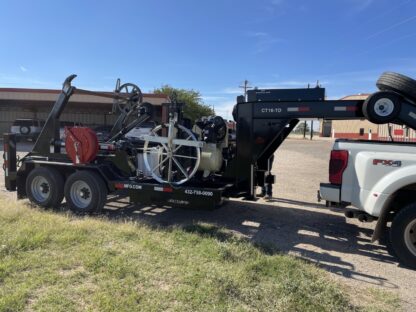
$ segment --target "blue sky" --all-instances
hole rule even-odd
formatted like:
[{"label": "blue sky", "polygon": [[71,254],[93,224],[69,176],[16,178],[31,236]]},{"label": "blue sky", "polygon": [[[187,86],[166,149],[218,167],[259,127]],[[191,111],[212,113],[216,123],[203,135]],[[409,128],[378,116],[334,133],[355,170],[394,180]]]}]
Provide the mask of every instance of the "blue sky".
[{"label": "blue sky", "polygon": [[64,78],[71,73],[79,74],[75,86],[99,90],[113,90],[116,77],[136,83],[146,92],[163,84],[199,90],[207,104],[215,105],[217,112],[228,117],[236,95],[242,91],[237,87],[247,78],[254,87],[301,87],[320,81],[331,99],[354,93],[374,91],[376,78],[385,70],[392,70],[416,77],[416,0],[318,0],[314,1],[280,0],[234,1],[229,0],[193,1],[189,0],[163,1],[4,1],[0,2],[0,87],[59,88]]}]

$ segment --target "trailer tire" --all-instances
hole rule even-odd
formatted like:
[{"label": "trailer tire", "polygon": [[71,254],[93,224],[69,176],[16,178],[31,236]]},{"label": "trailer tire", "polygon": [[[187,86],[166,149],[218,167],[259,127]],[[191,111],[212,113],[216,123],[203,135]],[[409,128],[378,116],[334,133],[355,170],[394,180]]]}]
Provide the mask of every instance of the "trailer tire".
[{"label": "trailer tire", "polygon": [[65,184],[64,192],[68,208],[76,214],[85,214],[100,213],[105,204],[107,197],[107,187],[101,177],[97,173],[90,171],[77,171],[69,176]]},{"label": "trailer tire", "polygon": [[390,91],[381,91],[373,94],[366,99],[363,105],[362,110],[365,117],[371,122],[378,124],[383,124],[393,122],[398,116],[400,112],[401,108],[401,104],[402,98],[397,94]]},{"label": "trailer tire", "polygon": [[49,208],[51,207],[56,208],[61,204],[64,196],[64,181],[63,177],[55,168],[49,167],[37,167],[30,172],[26,180],[26,193],[28,197],[31,202],[42,207]]},{"label": "trailer tire", "polygon": [[407,97],[413,100],[416,100],[416,80],[406,76],[397,73],[391,72],[386,72],[381,75],[376,84],[379,89],[383,91],[393,91],[401,94],[405,97]]},{"label": "trailer tire", "polygon": [[389,238],[389,247],[393,250],[393,254],[399,259],[399,262],[408,267],[416,270],[416,203],[412,203],[399,210],[392,222]]}]

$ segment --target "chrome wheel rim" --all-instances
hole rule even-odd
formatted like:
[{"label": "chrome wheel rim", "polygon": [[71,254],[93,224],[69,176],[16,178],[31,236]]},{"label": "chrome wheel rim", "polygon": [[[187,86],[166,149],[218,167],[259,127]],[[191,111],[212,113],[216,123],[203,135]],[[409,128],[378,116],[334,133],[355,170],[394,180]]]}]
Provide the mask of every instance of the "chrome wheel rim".
[{"label": "chrome wheel rim", "polygon": [[386,98],[382,98],[378,100],[377,100],[374,107],[374,110],[377,115],[381,117],[385,117],[390,115],[393,113],[394,109],[395,106],[393,101],[390,99]]},{"label": "chrome wheel rim", "polygon": [[405,230],[404,237],[405,243],[410,252],[415,256],[416,256],[416,219],[413,220],[413,221],[408,224]]},{"label": "chrome wheel rim", "polygon": [[50,185],[48,181],[45,177],[41,176],[35,176],[31,183],[31,191],[32,195],[37,202],[43,202],[47,200],[49,198],[50,194]]},{"label": "chrome wheel rim", "polygon": [[76,181],[71,185],[70,192],[70,196],[71,200],[78,208],[83,209],[87,208],[91,202],[92,201],[91,190],[91,189],[87,183],[83,181]]}]

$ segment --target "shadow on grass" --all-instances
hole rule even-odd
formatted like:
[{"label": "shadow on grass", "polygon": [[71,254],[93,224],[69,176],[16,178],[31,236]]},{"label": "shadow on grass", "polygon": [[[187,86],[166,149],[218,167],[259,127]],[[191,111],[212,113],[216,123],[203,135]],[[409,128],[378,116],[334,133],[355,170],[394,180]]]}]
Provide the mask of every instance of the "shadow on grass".
[{"label": "shadow on grass", "polygon": [[[237,239],[240,241],[250,243],[250,239],[246,237],[239,237],[234,233],[228,231],[223,228],[210,224],[193,223],[195,224],[186,225],[180,228],[186,232],[201,235],[201,236],[213,238],[221,242],[234,241]],[[254,242],[252,245],[263,253],[269,255],[273,255],[279,253],[281,253],[276,246],[269,243]]]},{"label": "shadow on grass", "polygon": [[[344,222],[345,218],[342,214],[328,213],[320,207],[313,207],[311,202],[309,206],[299,203],[297,207],[286,207],[284,199],[272,204],[240,201],[231,201],[227,204],[213,211],[201,210],[193,210],[153,205],[147,206],[130,204],[127,198],[115,196],[109,199],[103,212],[105,217],[116,222],[129,220],[142,222],[153,228],[171,230],[178,227],[187,232],[214,238],[222,242],[240,240],[248,241],[264,253],[270,255],[278,253],[290,254],[315,264],[328,271],[341,276],[374,285],[380,285],[390,288],[399,287],[378,274],[363,273],[357,271],[353,262],[367,260],[397,266],[396,260],[387,253],[385,247],[371,243],[372,228]],[[346,257],[345,254],[353,254],[354,258]]]}]

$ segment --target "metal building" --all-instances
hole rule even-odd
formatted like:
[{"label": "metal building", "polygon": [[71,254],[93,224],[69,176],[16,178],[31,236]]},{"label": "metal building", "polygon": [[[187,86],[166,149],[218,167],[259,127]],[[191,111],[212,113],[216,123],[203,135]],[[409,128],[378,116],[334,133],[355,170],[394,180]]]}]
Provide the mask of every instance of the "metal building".
[{"label": "metal building", "polygon": [[[39,89],[5,88],[0,88],[0,133],[10,131],[10,127],[15,119],[20,119],[24,118],[45,120],[47,117],[56,99],[61,90]],[[87,126],[108,125],[112,125],[116,119],[115,115],[111,114],[112,104],[112,99],[93,95],[76,94],[71,97],[69,104],[63,114],[61,120],[81,123]],[[156,94],[144,94],[144,101],[157,105],[168,102],[168,98],[164,95]],[[97,92],[105,94],[107,92]]]}]

